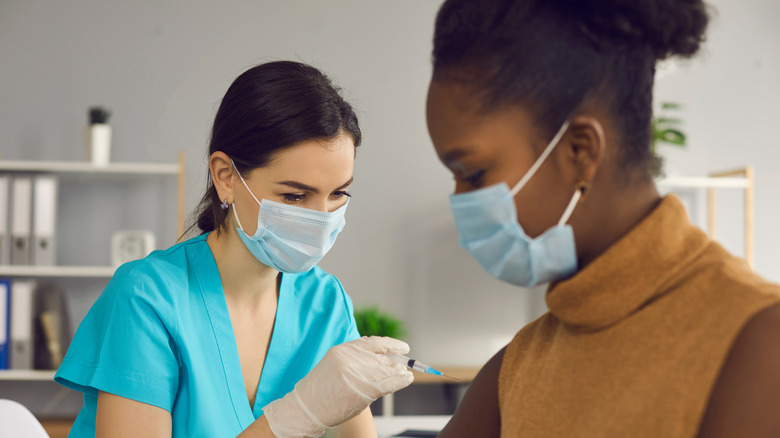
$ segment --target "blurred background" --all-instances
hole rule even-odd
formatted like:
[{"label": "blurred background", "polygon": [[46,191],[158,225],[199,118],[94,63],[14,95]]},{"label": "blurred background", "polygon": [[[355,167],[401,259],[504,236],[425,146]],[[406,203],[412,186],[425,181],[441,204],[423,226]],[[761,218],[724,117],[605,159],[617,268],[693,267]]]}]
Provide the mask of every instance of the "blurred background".
[{"label": "blurred background", "polygon": [[[338,277],[358,308],[373,305],[403,321],[413,357],[440,366],[478,367],[510,340],[516,331],[545,311],[544,289],[522,290],[490,278],[458,244],[448,200],[454,182],[435,157],[426,129],[424,107],[430,72],[431,37],[439,0],[292,0],[281,2],[235,1],[87,1],[0,0],[0,157],[4,160],[85,160],[84,141],[88,106],[101,105],[112,110],[111,162],[176,162],[178,150],[186,153],[186,209],[190,214],[205,190],[207,136],[220,99],[234,78],[249,67],[266,61],[289,59],[310,63],[331,76],[358,111],[365,141],[358,151],[348,225],[321,266]],[[776,131],[780,110],[780,5],[774,0],[711,1],[715,14],[704,49],[693,61],[665,63],[656,85],[656,101],[679,103],[687,147],[658,146],[667,176],[699,176],[752,164],[755,169],[755,269],[767,278],[780,282],[780,201],[780,152]],[[176,242],[176,178],[158,177],[131,178],[77,177],[61,182],[57,223],[57,263],[68,265],[108,265],[112,232],[124,229],[143,229],[153,231],[160,249]],[[81,398],[60,391],[53,383],[0,380],[0,398],[19,398],[43,415],[76,415]],[[736,254],[744,254],[743,192],[719,191],[717,239]],[[102,279],[63,279],[73,330],[106,283]],[[681,189],[694,221],[704,225],[704,189]]]}]

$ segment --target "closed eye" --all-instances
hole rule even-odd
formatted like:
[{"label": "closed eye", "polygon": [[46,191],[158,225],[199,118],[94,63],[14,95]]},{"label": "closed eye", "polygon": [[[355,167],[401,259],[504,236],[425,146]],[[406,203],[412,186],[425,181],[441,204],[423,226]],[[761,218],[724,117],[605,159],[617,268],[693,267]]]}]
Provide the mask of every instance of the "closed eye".
[{"label": "closed eye", "polygon": [[481,186],[482,181],[485,171],[483,170],[479,170],[468,175],[462,178],[463,182],[464,181],[473,187]]}]

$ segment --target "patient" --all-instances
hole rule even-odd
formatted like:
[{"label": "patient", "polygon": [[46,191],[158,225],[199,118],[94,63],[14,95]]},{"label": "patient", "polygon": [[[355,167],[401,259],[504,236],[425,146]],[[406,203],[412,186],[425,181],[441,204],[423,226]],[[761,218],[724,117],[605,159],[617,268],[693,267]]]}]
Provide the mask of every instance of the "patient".
[{"label": "patient", "polygon": [[545,298],[550,311],[518,332],[513,341],[484,366],[441,437],[574,437],[691,438],[740,437],[780,437],[780,288],[753,273],[742,259],[733,256],[690,223],[682,203],[674,196],[660,197],[649,173],[652,93],[656,61],[673,56],[690,57],[698,51],[709,19],[702,0],[447,0],[438,13],[433,43],[433,73],[427,101],[428,128],[437,153],[456,181],[451,204],[461,243],[492,276],[522,287],[551,282]]}]

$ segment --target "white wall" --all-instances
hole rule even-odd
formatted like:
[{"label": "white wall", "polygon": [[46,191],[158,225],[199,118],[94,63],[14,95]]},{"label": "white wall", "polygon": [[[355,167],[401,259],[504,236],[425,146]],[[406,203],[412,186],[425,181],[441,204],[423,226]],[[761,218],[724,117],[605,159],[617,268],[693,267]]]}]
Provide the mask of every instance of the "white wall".
[{"label": "white wall", "polygon": [[[424,124],[424,98],[429,77],[432,25],[439,0],[397,0],[392,2],[341,0],[266,2],[149,1],[121,2],[2,0],[0,8],[0,153],[4,159],[82,159],[82,134],[87,106],[100,103],[112,109],[115,135],[113,158],[118,161],[174,161],[177,148],[185,150],[189,161],[187,202],[193,208],[205,183],[205,151],[209,127],[220,98],[232,80],[247,67],[266,60],[298,59],[322,68],[341,84],[358,110],[365,136],[356,165],[356,181],[346,230],[322,266],[339,277],[358,306],[375,304],[401,316],[407,322],[413,354],[425,361],[444,364],[476,365],[484,362],[523,325],[544,310],[542,293],[511,288],[488,277],[458,245],[447,201],[453,182],[435,158]],[[669,173],[701,174],[746,163],[757,166],[757,270],[771,279],[780,281],[780,234],[775,227],[780,217],[775,190],[780,187],[780,152],[772,129],[780,116],[780,33],[780,5],[773,0],[715,1],[721,15],[712,24],[706,56],[678,70],[657,85],[660,98],[685,103],[691,147],[683,152],[667,150]],[[98,206],[78,200],[61,221],[60,258],[66,262],[97,262],[108,256],[107,237],[115,229],[141,226],[157,231],[162,247],[173,243],[174,187],[163,180],[132,185],[114,184],[103,190],[77,184],[67,195],[80,193]],[[741,224],[727,210],[722,223],[723,239],[738,251]],[[98,290],[73,295],[76,318],[83,314]],[[117,190],[126,190],[118,201]]]},{"label": "white wall", "polygon": [[[719,0],[712,2],[716,14],[710,25],[708,41],[699,57],[693,60],[679,63],[677,68],[656,83],[656,101],[680,101],[686,108],[677,114],[687,120],[684,128],[689,137],[690,145],[685,151],[663,146],[663,153],[667,158],[667,174],[705,175],[712,172],[753,164],[756,174],[755,267],[758,272],[775,282],[780,281],[780,205],[777,201],[780,188],[780,140],[776,129],[780,115],[780,23],[780,3],[774,0],[752,0],[741,2]],[[739,190],[717,190],[716,236],[732,253],[744,255],[743,196]],[[694,218],[701,225],[705,224],[703,207]],[[702,199],[706,193],[699,191],[685,194]]]}]

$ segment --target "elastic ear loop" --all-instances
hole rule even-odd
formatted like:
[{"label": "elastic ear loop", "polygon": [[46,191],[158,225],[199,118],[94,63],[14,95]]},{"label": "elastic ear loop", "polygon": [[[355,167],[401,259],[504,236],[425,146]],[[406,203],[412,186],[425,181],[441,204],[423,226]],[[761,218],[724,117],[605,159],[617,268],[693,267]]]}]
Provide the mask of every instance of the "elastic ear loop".
[{"label": "elastic ear loop", "polygon": [[[256,202],[261,206],[261,203],[249,188],[248,186],[235,165],[235,164],[231,157],[230,161],[236,173],[239,177],[242,183],[247,190]],[[239,219],[236,211],[235,202],[232,204],[234,216],[237,222],[240,229],[244,231]]]},{"label": "elastic ear loop", "polygon": [[588,183],[584,182],[579,183],[577,188],[569,203],[562,216],[558,223],[558,227],[559,226],[565,225],[568,221],[574,210],[577,204],[583,197],[588,187]]},{"label": "elastic ear loop", "polygon": [[562,126],[542,153],[526,174],[523,177],[510,192],[513,198],[533,176],[561,139],[565,133],[569,126],[570,122],[568,119]]}]

